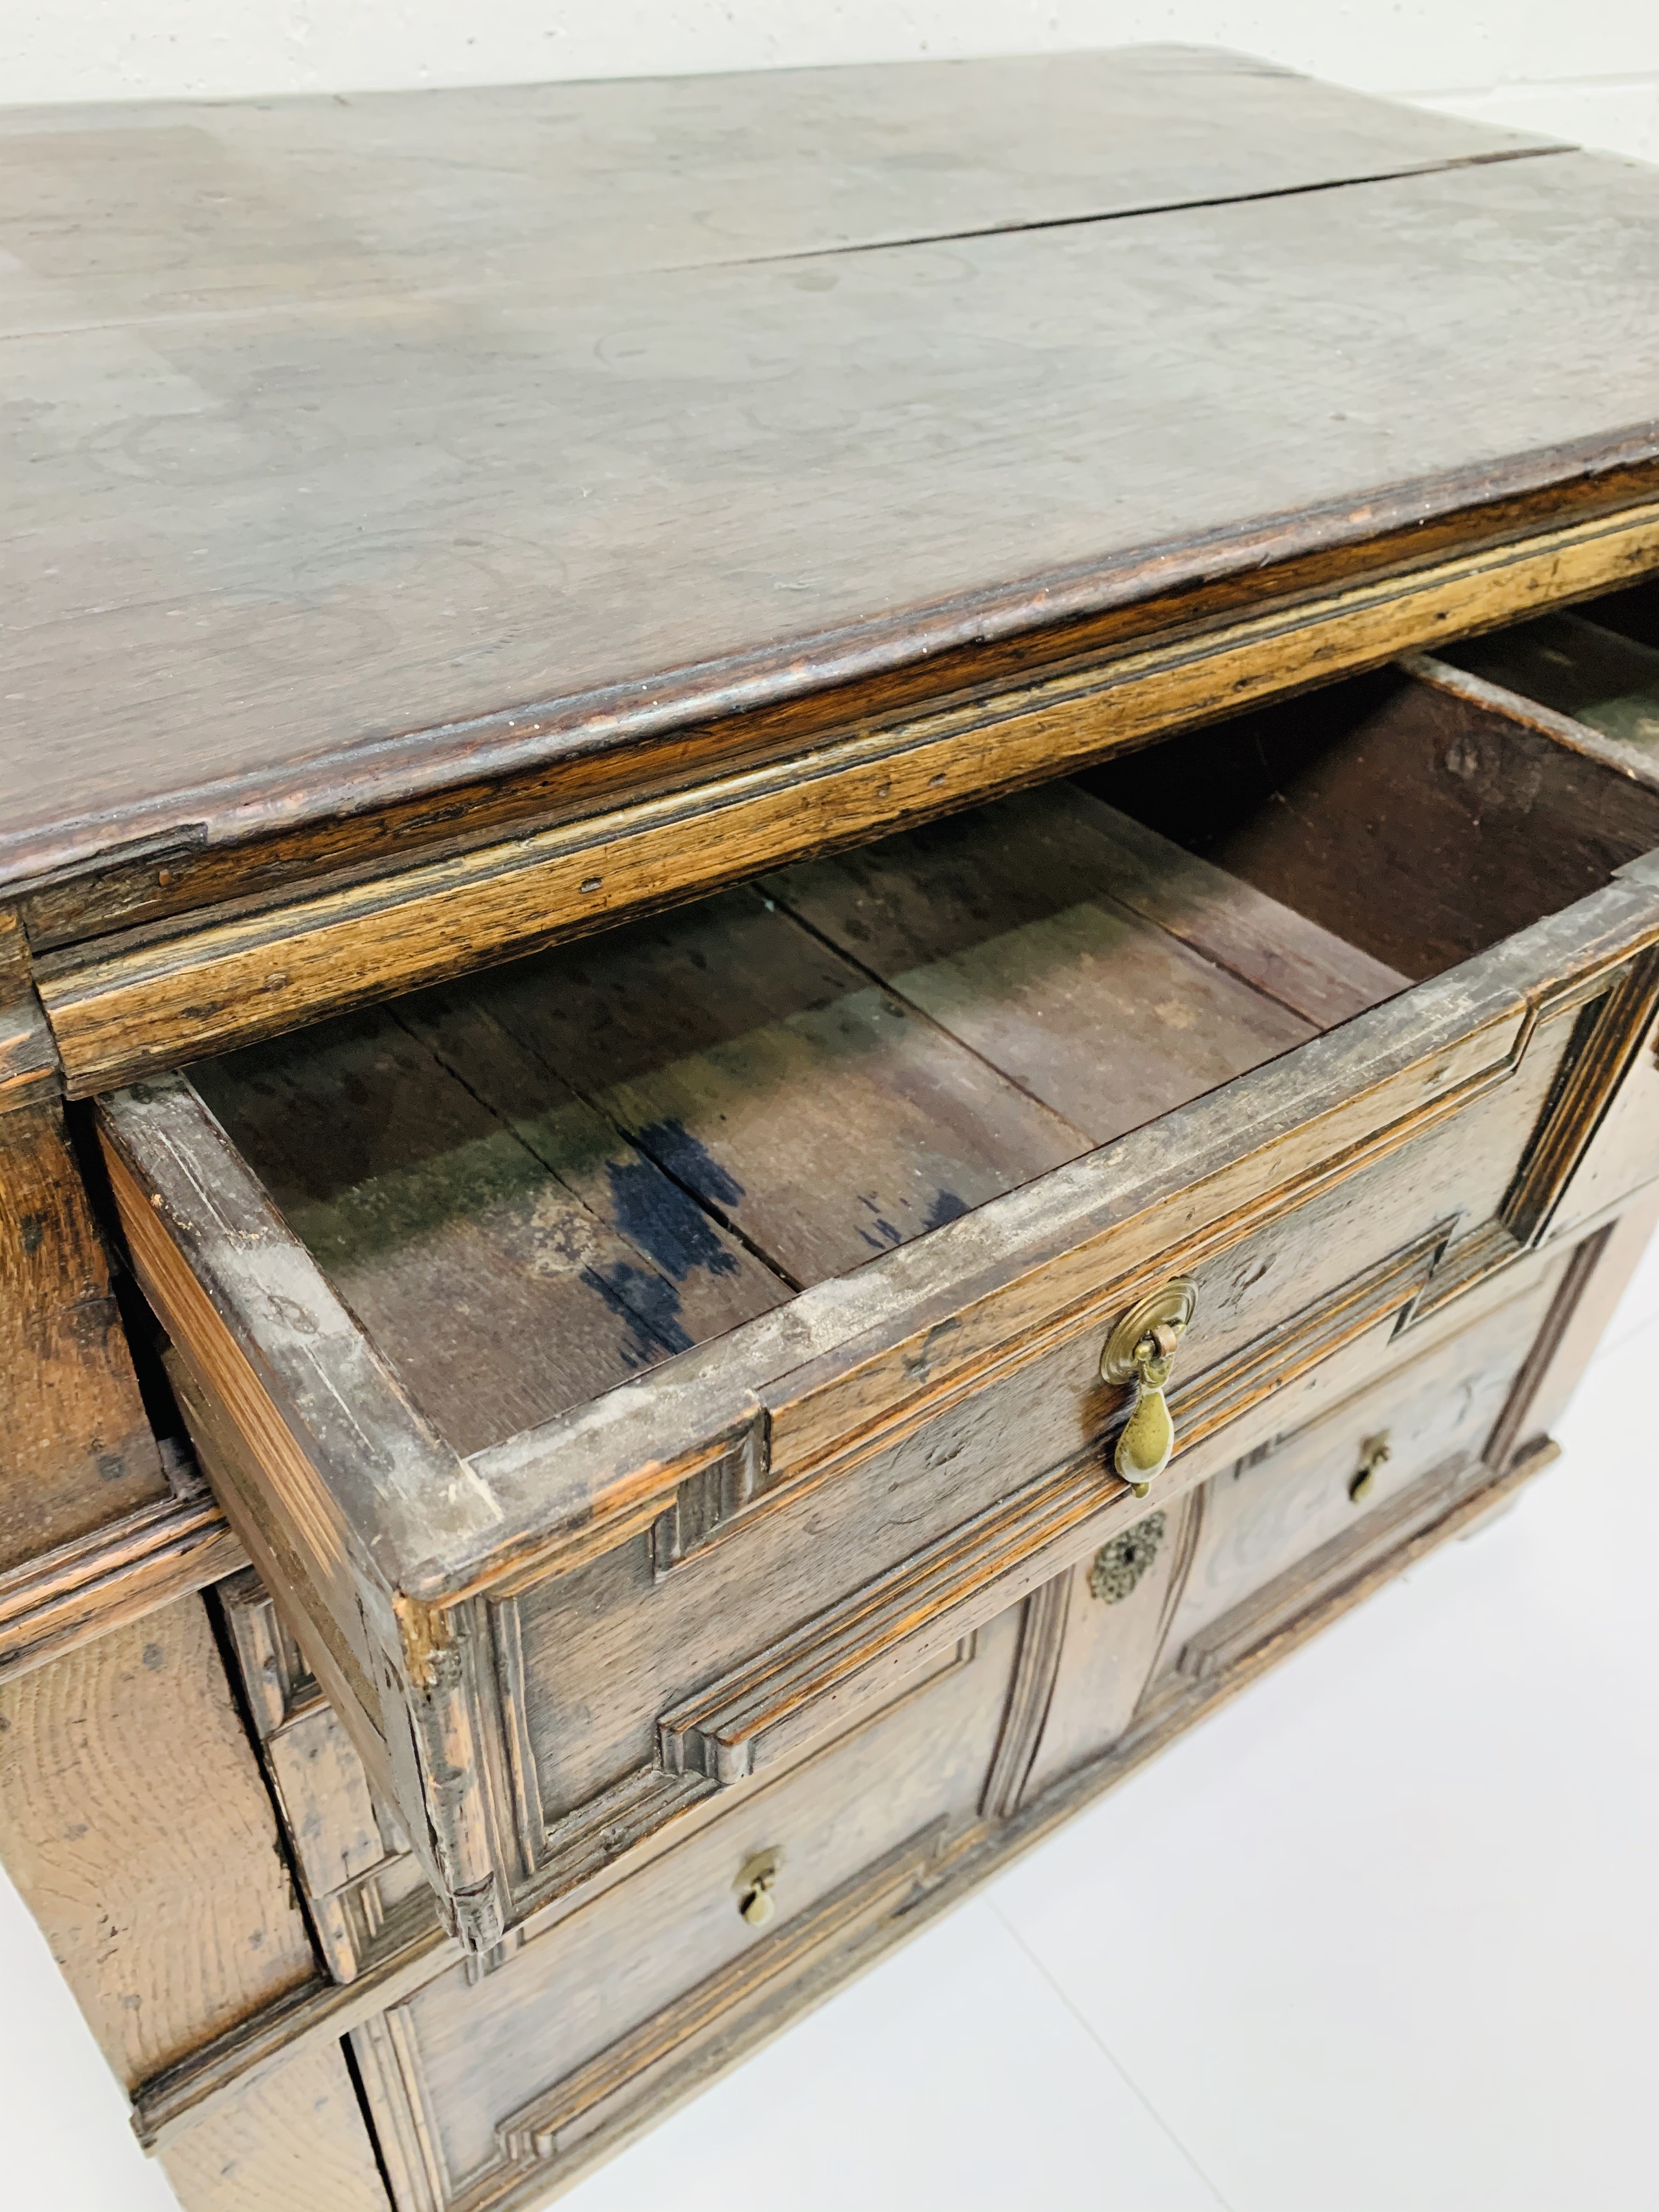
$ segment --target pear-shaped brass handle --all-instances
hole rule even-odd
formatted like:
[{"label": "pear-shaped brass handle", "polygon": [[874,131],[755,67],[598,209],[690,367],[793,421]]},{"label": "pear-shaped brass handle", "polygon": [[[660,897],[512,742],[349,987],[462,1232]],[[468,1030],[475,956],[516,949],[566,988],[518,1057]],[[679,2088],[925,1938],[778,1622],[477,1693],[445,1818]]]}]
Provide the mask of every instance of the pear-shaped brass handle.
[{"label": "pear-shaped brass handle", "polygon": [[1128,1420],[1117,1438],[1114,1455],[1115,1472],[1141,1498],[1168,1464],[1175,1446],[1175,1431],[1164,1395],[1175,1353],[1193,1316],[1197,1288],[1191,1279],[1178,1277],[1136,1303],[1115,1326],[1101,1357],[1102,1380],[1120,1387],[1133,1383],[1137,1392]]}]

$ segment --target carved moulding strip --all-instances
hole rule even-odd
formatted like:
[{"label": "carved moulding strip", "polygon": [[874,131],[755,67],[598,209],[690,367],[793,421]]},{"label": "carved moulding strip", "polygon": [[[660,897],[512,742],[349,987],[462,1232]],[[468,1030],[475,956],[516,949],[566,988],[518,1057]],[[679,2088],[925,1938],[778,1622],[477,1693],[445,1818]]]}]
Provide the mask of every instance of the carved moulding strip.
[{"label": "carved moulding strip", "polygon": [[232,1643],[267,1783],[289,1844],[289,1856],[325,1964],[336,1981],[349,1983],[386,1957],[392,1956],[437,1914],[436,1899],[423,1881],[399,1825],[372,1789],[362,1761],[255,1571],[249,1570],[219,1586],[214,1595]]},{"label": "carved moulding strip", "polygon": [[253,915],[197,915],[155,939],[142,931],[44,957],[38,981],[73,1097],[89,1096],[155,1070],[450,975],[483,958],[503,958],[609,925],[661,899],[665,883],[690,898],[745,874],[757,848],[777,864],[811,851],[866,842],[898,824],[1048,779],[1160,733],[1389,659],[1423,643],[1626,580],[1659,557],[1659,508],[1650,504],[1339,589],[1214,628],[1154,641],[1091,665],[1025,680],[1003,699],[970,698],[839,736],[808,751],[575,822],[535,829],[367,881],[304,890]]},{"label": "carved moulding strip", "polygon": [[1501,1474],[1519,1449],[1534,1398],[1614,1231],[1611,1224],[1584,1238],[1573,1250],[1570,1261],[1482,1454],[1483,1463]]},{"label": "carved moulding strip", "polygon": [[0,1574],[0,1680],[14,1679],[177,1598],[235,1572],[246,1564],[246,1554],[213,1498],[204,1493],[158,1500]]},{"label": "carved moulding strip", "polygon": [[1018,1807],[1046,1723],[1064,1645],[1072,1590],[1073,1571],[1070,1567],[1030,1595],[1024,1601],[1013,1681],[981,1802],[981,1814],[988,1819],[1004,1820]]},{"label": "carved moulding strip", "polygon": [[1601,998],[1587,1007],[1567,1071],[1539,1133],[1528,1150],[1499,1213],[1503,1225],[1523,1245],[1534,1244],[1545,1234],[1620,1087],[1640,1056],[1659,1009],[1659,946],[1650,945],[1633,960]]}]

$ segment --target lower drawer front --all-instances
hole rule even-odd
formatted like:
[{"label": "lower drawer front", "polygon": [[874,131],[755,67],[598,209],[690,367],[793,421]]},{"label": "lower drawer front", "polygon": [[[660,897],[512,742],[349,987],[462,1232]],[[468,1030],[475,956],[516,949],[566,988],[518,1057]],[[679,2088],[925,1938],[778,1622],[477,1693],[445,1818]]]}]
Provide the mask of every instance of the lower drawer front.
[{"label": "lower drawer front", "polygon": [[672,1826],[537,1916],[489,1960],[459,1963],[354,2033],[362,2075],[400,2212],[498,2212],[538,2198],[717,2060],[887,1938],[911,1904],[1010,1815],[1182,1706],[1297,1615],[1390,1553],[1492,1474],[1481,1455],[1513,1405],[1559,1316],[1570,1272],[1565,1260],[1530,1263],[1503,1297],[1494,1283],[1466,1316],[1451,1310],[1395,1340],[1394,1360],[1329,1408],[1139,1522],[920,1668],[890,1682],[882,1702],[803,1749],[775,1776],[757,1776],[694,1806]]},{"label": "lower drawer front", "polygon": [[1053,1695],[1023,1800],[1109,1750],[1152,1700],[1221,1672],[1344,1576],[1441,1510],[1459,1489],[1489,1472],[1480,1459],[1561,1289],[1565,1263],[1533,1267],[1513,1296],[1462,1325],[1395,1339],[1388,1370],[1315,1419],[1244,1455],[1079,1563],[1044,1601],[1064,1619]]},{"label": "lower drawer front", "polygon": [[488,1971],[459,1965],[356,2033],[359,2059],[401,2212],[442,2212],[532,2197],[579,2144],[650,2094],[665,2071],[690,2063],[709,2041],[750,2021],[775,1995],[905,1907],[951,1839],[974,1823],[1006,1707],[1019,1633],[1016,1613],[991,1622],[943,1662],[900,1686],[882,1711],[826,1744],[774,1782],[745,1789],[668,1850],[554,1917],[544,1916]]}]

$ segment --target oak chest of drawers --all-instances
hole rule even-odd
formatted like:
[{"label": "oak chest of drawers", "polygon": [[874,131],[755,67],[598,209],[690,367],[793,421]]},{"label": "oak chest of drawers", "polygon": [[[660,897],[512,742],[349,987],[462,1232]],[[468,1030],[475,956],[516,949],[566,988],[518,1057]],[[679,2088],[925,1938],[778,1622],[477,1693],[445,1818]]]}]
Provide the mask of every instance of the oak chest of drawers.
[{"label": "oak chest of drawers", "polygon": [[[1549,1431],[1659,1206],[1659,432],[1638,416],[1652,355],[1652,176],[1554,146],[1389,108],[1229,57],[1152,48],[1115,57],[211,112],[80,131],[17,117],[43,304],[100,302],[152,362],[169,331],[177,391],[76,383],[59,404],[109,419],[46,437],[37,690],[5,835],[8,1376],[18,1396],[0,1610],[21,1739],[7,1848],[36,1851],[62,1687],[102,1667],[145,1704],[128,1763],[167,1763],[191,1692],[215,1712],[203,1924],[252,1915],[253,1966],[181,1968],[182,1929],[98,1954],[73,1916],[52,1932],[185,2202],[469,2212],[537,2201],[939,1910],[1424,1548],[1475,1525],[1552,1456]],[[137,175],[191,248],[66,274],[59,218]],[[489,138],[499,158],[441,207],[398,198],[386,179]],[[174,2027],[118,2021],[125,1978],[200,1982]],[[77,1878],[94,1905],[118,1822],[101,1822]],[[276,1848],[292,1895],[247,1872]]]}]

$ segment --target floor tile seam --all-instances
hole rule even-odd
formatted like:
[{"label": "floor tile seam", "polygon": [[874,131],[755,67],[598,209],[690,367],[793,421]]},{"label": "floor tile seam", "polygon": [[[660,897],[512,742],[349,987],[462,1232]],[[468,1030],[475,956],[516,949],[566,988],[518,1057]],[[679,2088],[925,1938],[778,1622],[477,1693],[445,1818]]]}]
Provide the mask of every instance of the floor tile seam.
[{"label": "floor tile seam", "polygon": [[994,1897],[985,1899],[988,1906],[1063,2008],[1100,2053],[1163,2135],[1171,2143],[1223,2212],[1236,2212],[1231,2200],[1224,2195],[1185,2142],[1143,2089]]}]

